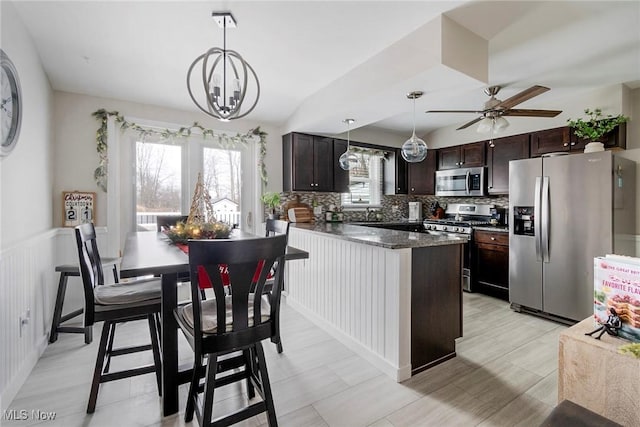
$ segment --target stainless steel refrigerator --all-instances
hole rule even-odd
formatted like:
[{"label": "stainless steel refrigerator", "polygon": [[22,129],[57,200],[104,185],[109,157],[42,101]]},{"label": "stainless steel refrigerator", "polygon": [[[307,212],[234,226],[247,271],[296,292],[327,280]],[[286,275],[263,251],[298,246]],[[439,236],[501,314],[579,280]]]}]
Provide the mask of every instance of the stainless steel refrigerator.
[{"label": "stainless steel refrigerator", "polygon": [[615,156],[609,151],[594,153],[550,156],[539,158],[511,161],[509,169],[509,297],[513,310],[526,311],[566,321],[579,321],[593,314],[593,258],[607,254],[635,255],[635,248],[629,237],[635,233],[635,162]]}]

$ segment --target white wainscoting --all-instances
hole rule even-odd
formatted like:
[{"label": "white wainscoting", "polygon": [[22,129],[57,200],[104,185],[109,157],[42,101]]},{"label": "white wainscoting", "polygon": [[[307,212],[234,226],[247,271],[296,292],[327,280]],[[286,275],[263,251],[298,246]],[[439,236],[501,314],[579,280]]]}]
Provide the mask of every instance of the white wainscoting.
[{"label": "white wainscoting", "polygon": [[312,232],[290,228],[289,245],[309,252],[309,259],[288,262],[287,293],[287,303],[293,307],[397,381],[409,378],[411,374],[410,355],[410,287],[411,249],[391,250],[379,247],[351,242]]},{"label": "white wainscoting", "polygon": [[[28,239],[16,246],[3,250],[0,255],[0,409],[5,410],[9,405],[28,376],[47,345],[55,302],[59,277],[55,270],[56,265],[77,263],[77,253],[73,229],[52,229]],[[68,286],[64,313],[83,306],[82,289],[78,278],[70,278]],[[96,228],[101,248],[105,244],[106,228]],[[31,315],[28,323],[20,327],[20,317],[25,315],[28,309]],[[78,335],[78,340],[83,340],[82,336]]]}]

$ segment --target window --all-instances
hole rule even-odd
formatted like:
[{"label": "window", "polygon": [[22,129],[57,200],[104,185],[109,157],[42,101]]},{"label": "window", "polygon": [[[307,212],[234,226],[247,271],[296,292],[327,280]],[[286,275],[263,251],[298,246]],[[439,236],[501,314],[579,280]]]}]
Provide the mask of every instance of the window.
[{"label": "window", "polygon": [[383,183],[383,153],[378,150],[352,147],[359,159],[359,166],[349,171],[349,193],[342,193],[342,205],[348,208],[354,208],[381,207]]},{"label": "window", "polygon": [[136,223],[143,229],[156,230],[156,215],[181,214],[182,198],[182,146],[163,143],[156,143],[137,141],[135,157],[136,165],[135,175],[136,189]]},{"label": "window", "polygon": [[213,210],[217,220],[226,222],[230,224],[239,224],[240,219],[241,191],[241,155],[239,151],[216,148],[205,147],[203,150],[203,179],[205,187],[207,188],[212,200]]},{"label": "window", "polygon": [[242,207],[242,161],[243,153],[241,149],[223,148],[211,141],[196,136],[187,141],[180,143],[162,141],[158,142],[135,141],[135,220],[137,230],[156,230],[156,216],[161,215],[185,215],[189,213],[198,173],[202,172],[203,183],[209,192],[216,219],[234,225],[240,225]]}]

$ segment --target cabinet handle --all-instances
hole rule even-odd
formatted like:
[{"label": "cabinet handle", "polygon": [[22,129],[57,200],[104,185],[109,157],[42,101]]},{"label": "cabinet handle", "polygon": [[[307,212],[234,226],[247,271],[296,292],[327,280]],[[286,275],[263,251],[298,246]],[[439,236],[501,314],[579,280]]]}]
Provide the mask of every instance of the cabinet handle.
[{"label": "cabinet handle", "polygon": [[494,241],[497,239],[494,237],[489,238],[493,241]]},{"label": "cabinet handle", "polygon": [[570,144],[567,143],[563,143],[563,146],[566,147]]},{"label": "cabinet handle", "polygon": [[577,143],[574,142],[571,142],[570,145],[573,146]]}]

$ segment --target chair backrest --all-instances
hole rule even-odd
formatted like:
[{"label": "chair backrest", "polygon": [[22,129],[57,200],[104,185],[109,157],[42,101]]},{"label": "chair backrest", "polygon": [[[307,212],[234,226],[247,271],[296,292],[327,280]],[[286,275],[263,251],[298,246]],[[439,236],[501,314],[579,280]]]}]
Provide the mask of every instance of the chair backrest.
[{"label": "chair backrest", "polygon": [[[268,321],[262,318],[263,293],[266,280],[275,262],[284,267],[287,240],[284,234],[270,237],[246,239],[189,240],[189,256],[195,337],[202,337],[201,312],[201,294],[199,288],[200,275],[206,275],[211,283],[217,303],[216,308],[217,331],[215,335],[218,343],[225,349],[242,347],[271,336],[271,324],[278,315],[279,304],[270,304],[270,313]],[[279,300],[283,279],[283,269],[278,267],[273,278],[273,291],[268,297],[270,301]],[[226,274],[231,285],[231,316],[227,318],[226,305],[221,301],[227,301],[223,279]],[[251,327],[248,320],[253,319]]]},{"label": "chair backrest", "polygon": [[75,233],[79,259],[79,266],[83,285],[85,304],[84,314],[85,320],[85,326],[91,326],[94,322],[95,307],[94,306],[94,288],[104,284],[104,278],[101,261],[98,249],[95,229],[93,223],[87,223],[75,227]]},{"label": "chair backrest", "polygon": [[266,231],[266,237],[276,235],[283,234],[288,236],[289,231],[290,223],[286,221],[273,219],[267,219],[265,227]]},{"label": "chair backrest", "polygon": [[177,224],[177,222],[186,222],[188,218],[188,215],[160,215],[156,217],[157,230],[158,232],[163,231],[163,228],[166,229]]}]

